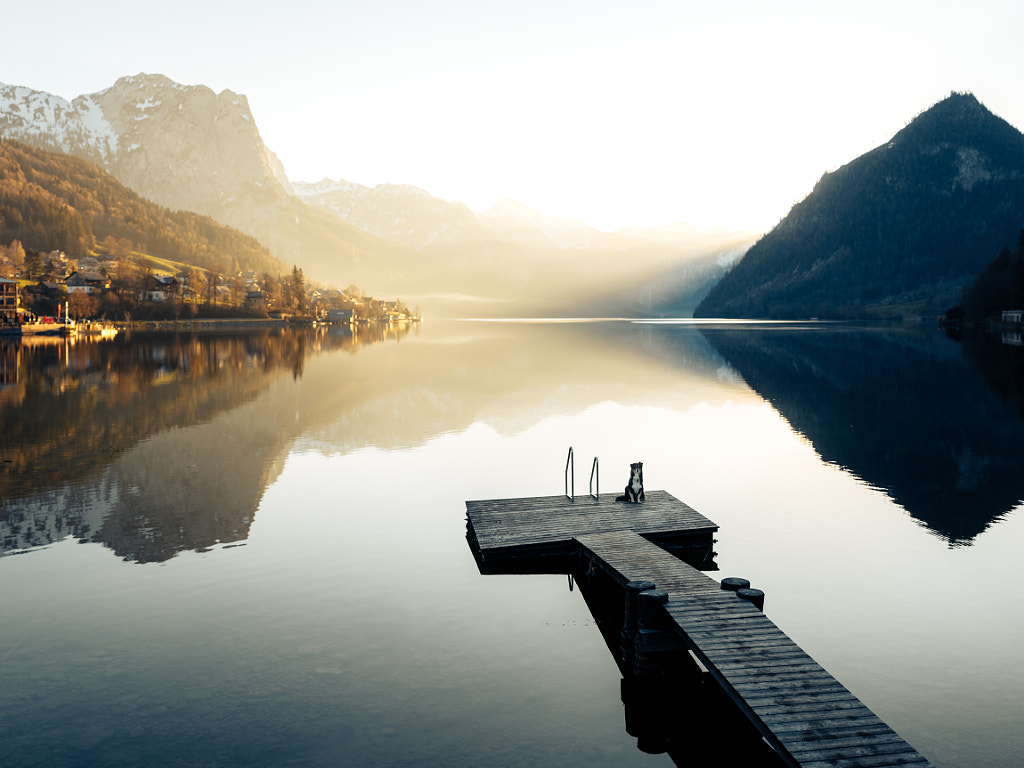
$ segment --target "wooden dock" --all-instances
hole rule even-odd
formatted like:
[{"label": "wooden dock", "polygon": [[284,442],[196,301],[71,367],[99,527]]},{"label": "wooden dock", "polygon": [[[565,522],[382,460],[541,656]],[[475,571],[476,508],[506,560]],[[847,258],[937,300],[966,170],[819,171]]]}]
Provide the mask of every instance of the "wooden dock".
[{"label": "wooden dock", "polygon": [[577,556],[578,548],[574,538],[579,534],[624,530],[631,530],[668,549],[686,551],[689,561],[699,563],[711,556],[717,525],[665,491],[647,491],[645,502],[637,505],[615,502],[615,494],[601,494],[599,498],[579,496],[572,501],[564,495],[515,499],[467,501],[467,536],[481,571],[487,573],[536,572],[565,573],[565,558]]},{"label": "wooden dock", "polygon": [[567,573],[601,571],[625,590],[628,617],[623,633],[641,656],[646,648],[663,651],[675,648],[689,650],[787,765],[809,768],[880,768],[904,764],[924,768],[931,764],[798,646],[753,604],[656,544],[659,539],[679,545],[682,554],[699,552],[711,544],[716,525],[665,492],[649,491],[644,505],[616,503],[613,494],[599,499],[554,497],[467,502],[467,538],[483,573],[557,572],[552,566],[564,567]]}]

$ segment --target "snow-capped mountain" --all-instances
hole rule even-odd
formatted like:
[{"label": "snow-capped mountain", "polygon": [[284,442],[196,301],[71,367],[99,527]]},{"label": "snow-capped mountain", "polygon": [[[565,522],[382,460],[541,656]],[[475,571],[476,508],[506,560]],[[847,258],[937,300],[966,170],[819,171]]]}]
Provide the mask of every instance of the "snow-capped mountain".
[{"label": "snow-capped mountain", "polygon": [[444,201],[415,186],[395,184],[381,184],[371,188],[342,180],[335,181],[326,178],[317,183],[295,182],[292,186],[296,195],[305,202],[330,210],[350,224],[368,233],[420,249],[457,241],[480,241],[490,237],[489,231],[481,225],[474,213],[463,203]]},{"label": "snow-capped mountain", "polygon": [[[167,207],[189,209],[217,216],[230,202],[250,196],[253,189],[291,191],[281,162],[263,145],[245,97],[226,90],[218,94],[204,86],[183,86],[161,75],[142,75],[121,78],[111,87],[93,94],[79,96],[70,102],[59,96],[16,86],[0,85],[0,134],[44,149],[75,155],[95,162],[138,193]],[[210,175],[218,177],[218,184],[210,184]]]},{"label": "snow-capped mountain", "polygon": [[65,153],[81,152],[100,164],[105,164],[117,153],[118,137],[93,96],[79,96],[72,102],[52,94],[0,83],[0,130],[4,136],[31,144],[47,150]]}]

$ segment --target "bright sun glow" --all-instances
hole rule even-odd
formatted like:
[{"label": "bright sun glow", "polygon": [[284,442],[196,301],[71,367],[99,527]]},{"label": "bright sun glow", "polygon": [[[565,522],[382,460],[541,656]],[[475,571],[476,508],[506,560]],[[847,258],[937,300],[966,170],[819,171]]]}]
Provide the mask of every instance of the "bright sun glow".
[{"label": "bright sun glow", "polygon": [[909,120],[955,90],[973,92],[987,107],[1017,127],[1024,127],[1024,103],[1019,99],[1024,5],[987,0],[966,7],[955,3],[750,3],[647,2],[630,6],[587,2],[526,2],[509,5],[463,2],[291,3],[285,15],[272,3],[182,1],[174,9],[108,0],[88,6],[62,0],[43,6],[23,2],[6,9],[6,28],[34,32],[9,36],[0,80],[72,98],[105,89],[122,76],[143,72],[164,74],[179,82],[246,94],[265,142],[281,159],[291,180],[317,181],[327,176],[365,184],[408,183],[480,211],[509,196],[553,216],[577,218],[601,229],[686,222],[701,226],[767,230],[810,190],[821,175],[885,141]]}]

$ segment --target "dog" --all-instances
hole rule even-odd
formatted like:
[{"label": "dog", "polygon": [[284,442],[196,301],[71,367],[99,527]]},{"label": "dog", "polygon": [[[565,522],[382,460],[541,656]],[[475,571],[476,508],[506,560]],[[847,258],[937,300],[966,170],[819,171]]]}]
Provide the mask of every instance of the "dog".
[{"label": "dog", "polygon": [[625,488],[624,495],[616,497],[616,501],[632,503],[639,503],[644,501],[645,497],[643,483],[643,466],[642,462],[637,462],[630,465],[630,478]]}]

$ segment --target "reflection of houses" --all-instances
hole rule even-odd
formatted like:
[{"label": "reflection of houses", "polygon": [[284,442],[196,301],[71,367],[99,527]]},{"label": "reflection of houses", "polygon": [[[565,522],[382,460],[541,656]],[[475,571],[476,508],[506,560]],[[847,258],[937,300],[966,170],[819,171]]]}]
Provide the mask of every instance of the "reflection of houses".
[{"label": "reflection of houses", "polygon": [[68,293],[84,293],[91,294],[100,292],[104,289],[109,287],[109,282],[108,278],[98,272],[84,271],[76,271],[68,277],[66,283]]}]

